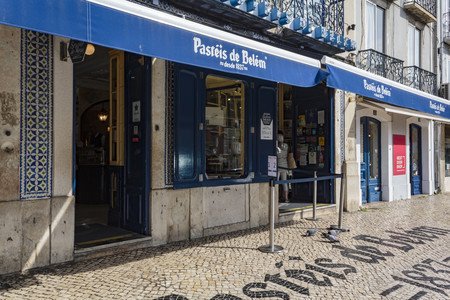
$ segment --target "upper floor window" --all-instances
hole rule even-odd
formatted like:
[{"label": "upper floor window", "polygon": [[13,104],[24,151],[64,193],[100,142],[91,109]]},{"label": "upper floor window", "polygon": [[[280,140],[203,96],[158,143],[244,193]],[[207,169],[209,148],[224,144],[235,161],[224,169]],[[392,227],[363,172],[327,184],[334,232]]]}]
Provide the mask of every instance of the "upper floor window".
[{"label": "upper floor window", "polygon": [[420,67],[420,37],[421,33],[419,29],[418,29],[414,26],[410,24],[408,27],[408,66],[415,66]]},{"label": "upper floor window", "polygon": [[384,38],[385,26],[384,22],[385,16],[385,10],[371,2],[367,1],[366,4],[366,20],[365,33],[366,49],[373,49],[380,52],[384,52]]}]

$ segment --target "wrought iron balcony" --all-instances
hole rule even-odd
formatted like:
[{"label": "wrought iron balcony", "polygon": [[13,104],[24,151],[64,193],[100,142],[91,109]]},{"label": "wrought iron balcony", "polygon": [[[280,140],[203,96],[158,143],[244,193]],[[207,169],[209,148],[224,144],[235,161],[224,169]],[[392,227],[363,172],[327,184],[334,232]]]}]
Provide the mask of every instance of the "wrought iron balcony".
[{"label": "wrought iron balcony", "polygon": [[[278,10],[286,12],[288,20],[293,20],[297,18],[305,22],[308,27],[312,28],[321,26],[339,35],[344,36],[344,0],[268,0],[272,5],[276,6]],[[261,0],[257,2],[263,1]]]},{"label": "wrought iron balcony", "polygon": [[424,23],[436,22],[437,10],[437,0],[404,0],[404,9],[416,17],[416,18]]},{"label": "wrought iron balcony", "polygon": [[359,68],[395,81],[402,82],[403,74],[403,61],[389,56],[372,49],[367,50],[359,51],[356,57],[356,66]]},{"label": "wrought iron balcony", "polygon": [[426,92],[430,94],[437,95],[437,75],[435,74],[415,66],[408,66],[403,68],[403,72],[404,76],[403,80],[403,84],[420,90]]},{"label": "wrought iron balcony", "polygon": [[448,12],[443,14],[443,19],[442,17],[443,23],[442,32],[442,36],[444,43],[450,45],[450,12]]}]

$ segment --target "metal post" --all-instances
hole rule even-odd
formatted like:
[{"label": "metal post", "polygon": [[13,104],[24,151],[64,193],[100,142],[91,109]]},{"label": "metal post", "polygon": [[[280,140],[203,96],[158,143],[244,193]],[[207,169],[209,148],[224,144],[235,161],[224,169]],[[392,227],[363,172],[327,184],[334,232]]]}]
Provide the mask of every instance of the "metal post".
[{"label": "metal post", "polygon": [[313,190],[313,214],[312,218],[308,218],[308,220],[315,221],[319,220],[316,218],[317,200],[317,171],[314,171],[314,175]]},{"label": "metal post", "polygon": [[344,200],[344,186],[345,178],[343,170],[344,168],[343,166],[342,168],[341,175],[342,173],[340,188],[339,210],[338,221],[338,228],[341,229],[342,227],[343,212]]},{"label": "metal post", "polygon": [[258,248],[261,252],[270,253],[276,253],[280,252],[285,249],[284,248],[278,245],[274,245],[274,230],[275,224],[274,226],[275,220],[275,184],[273,178],[270,183],[270,208],[269,215],[270,221],[269,219],[270,225],[269,223],[270,228],[269,237],[270,243],[269,245],[265,245]]},{"label": "metal post", "polygon": [[343,219],[343,211],[345,192],[345,161],[344,161],[341,168],[341,176],[340,193],[339,204],[338,221],[338,225],[331,225],[330,228],[336,230],[338,230],[344,232],[350,231],[351,230],[342,227]]}]

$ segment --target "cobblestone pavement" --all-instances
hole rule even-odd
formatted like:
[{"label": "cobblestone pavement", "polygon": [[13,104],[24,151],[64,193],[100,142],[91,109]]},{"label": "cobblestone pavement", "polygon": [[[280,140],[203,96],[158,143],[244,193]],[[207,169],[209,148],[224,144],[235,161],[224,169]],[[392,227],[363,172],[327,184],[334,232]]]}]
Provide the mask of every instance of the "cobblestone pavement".
[{"label": "cobblestone pavement", "polygon": [[[265,254],[258,251],[258,247],[267,243],[268,237],[267,227],[160,247],[133,251],[108,257],[61,265],[35,271],[28,274],[0,277],[0,299],[212,299],[250,299],[254,298],[283,299],[450,299],[450,196],[441,195],[367,206],[358,212],[345,214],[344,223],[352,231],[339,234],[340,243],[332,243],[322,236],[328,226],[336,222],[336,215],[327,216],[316,222],[304,221],[283,224],[276,228],[275,235],[277,243],[285,247],[285,252],[278,254]],[[303,236],[307,229],[315,226],[320,230],[312,237]]]}]

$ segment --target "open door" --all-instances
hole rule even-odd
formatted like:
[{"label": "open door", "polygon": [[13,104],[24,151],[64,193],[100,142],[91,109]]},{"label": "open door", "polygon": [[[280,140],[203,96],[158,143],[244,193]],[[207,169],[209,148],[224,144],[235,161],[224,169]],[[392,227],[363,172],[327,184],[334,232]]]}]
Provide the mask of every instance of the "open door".
[{"label": "open door", "polygon": [[411,195],[422,194],[422,168],[421,157],[422,153],[421,140],[421,127],[415,124],[410,124],[410,175],[411,191]]},{"label": "open door", "polygon": [[131,231],[143,234],[148,234],[149,230],[148,226],[149,206],[151,142],[150,137],[150,126],[151,122],[150,118],[151,88],[151,58],[126,52],[125,57],[125,161],[124,184],[124,193],[122,215],[122,227]]}]

